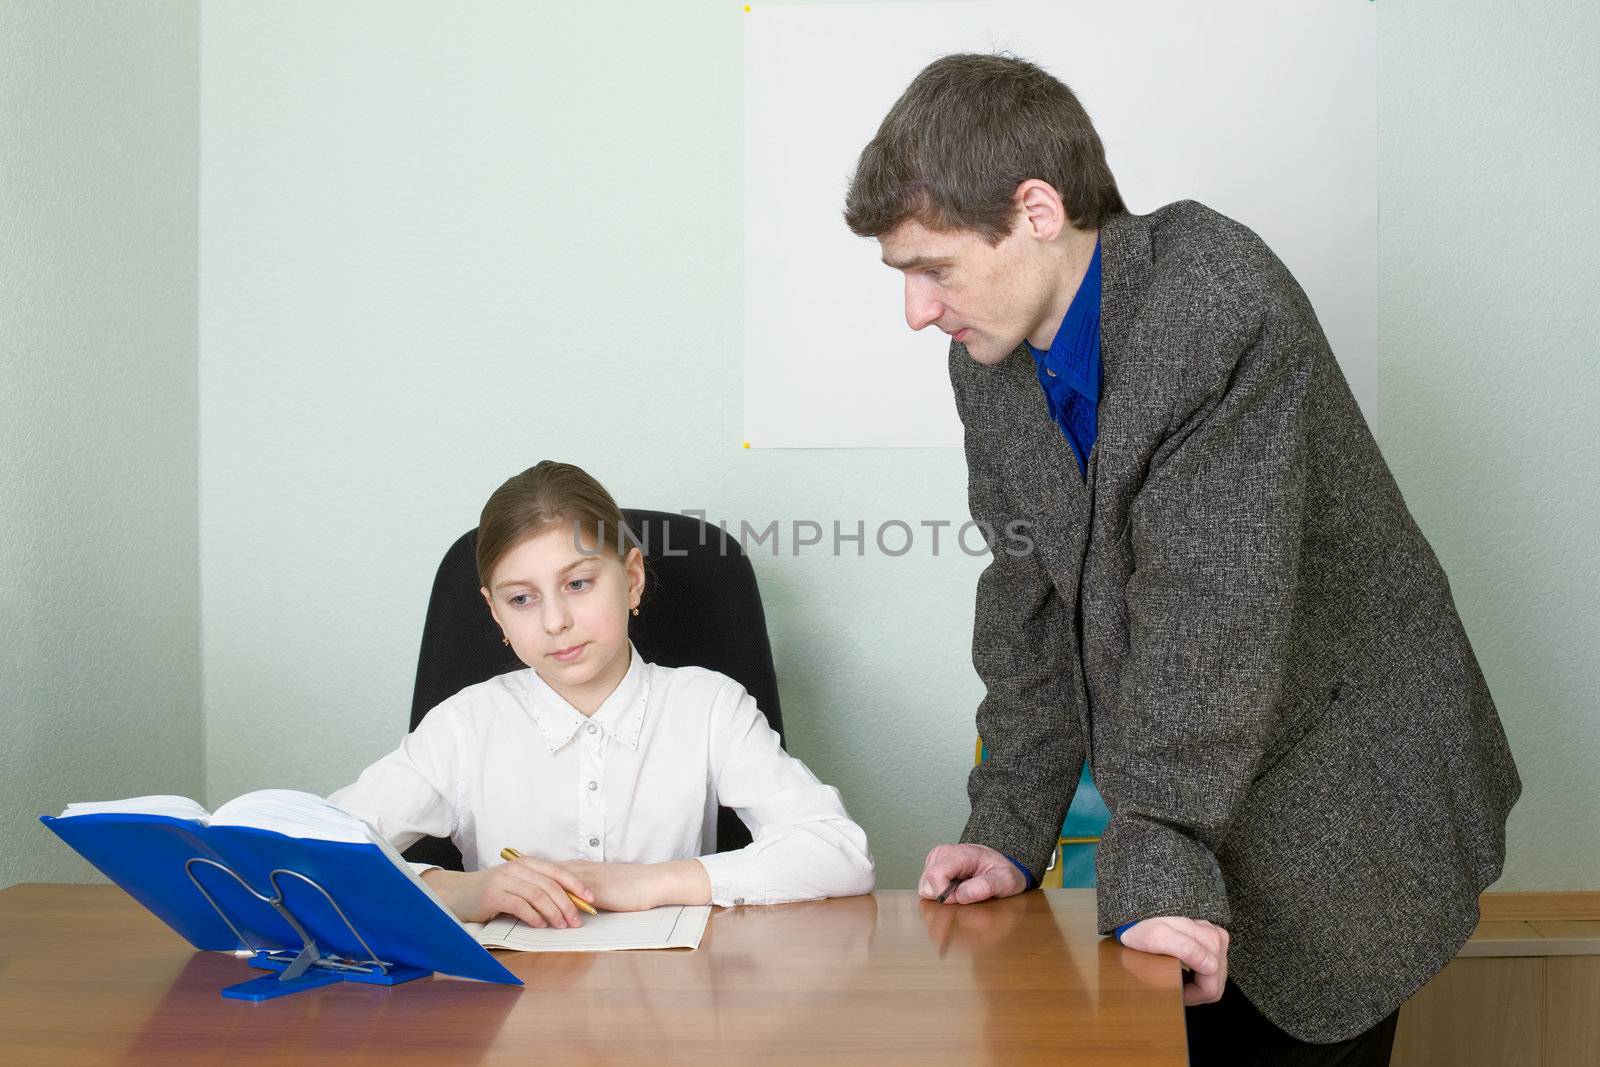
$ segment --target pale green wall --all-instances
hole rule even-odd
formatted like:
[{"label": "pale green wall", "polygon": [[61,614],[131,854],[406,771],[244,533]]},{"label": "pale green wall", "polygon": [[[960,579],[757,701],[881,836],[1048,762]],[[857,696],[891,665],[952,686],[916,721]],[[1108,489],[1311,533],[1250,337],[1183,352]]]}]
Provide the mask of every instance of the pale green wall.
[{"label": "pale green wall", "polygon": [[[435,560],[500,478],[544,455],[582,462],[632,506],[699,508],[733,519],[962,518],[965,470],[956,451],[741,452],[741,17],[738,5],[721,3],[475,6],[473,17],[435,17],[432,5],[207,5],[203,33],[202,474],[208,775],[213,800],[268,783],[332,789],[392,743],[403,729],[420,620]],[[1577,212],[1598,142],[1578,124],[1586,5],[1546,5],[1539,38],[1520,36],[1492,6],[1385,4],[1381,17],[1382,430],[1420,519],[1449,566],[1527,779],[1509,883],[1599,887],[1593,640],[1595,479],[1576,484],[1594,455],[1591,313],[1593,215]],[[910,885],[926,846],[959,830],[977,684],[967,662],[974,560],[916,553],[903,558],[758,557],[794,750],[840,788],[875,842],[885,886]],[[1502,409],[1488,403],[1489,370],[1508,361],[1524,370]],[[1563,240],[1553,280],[1507,287]],[[1526,181],[1550,207],[1519,209],[1509,186]],[[926,373],[943,374],[942,348],[930,342]]]},{"label": "pale green wall", "polygon": [[82,879],[92,871],[35,821],[70,801],[166,791],[195,794],[204,784],[199,649],[196,371],[199,21],[197,3],[87,5],[7,0],[0,8],[0,887],[16,881]]},{"label": "pale green wall", "polygon": [[[269,785],[331,790],[394,742],[404,728],[423,608],[436,559],[502,477],[544,455],[585,464],[627,504],[750,520],[963,519],[965,470],[956,451],[741,451],[741,21],[737,4],[479,5],[442,16],[434,4],[204,4],[200,37],[199,482],[207,798]],[[1380,429],[1387,455],[1449,571],[1526,779],[1504,888],[1600,888],[1600,673],[1595,648],[1600,503],[1596,490],[1596,193],[1600,141],[1589,129],[1597,19],[1580,0],[1531,8],[1523,31],[1497,5],[1430,2],[1380,7]],[[978,686],[967,660],[975,560],[923,550],[902,558],[757,555],[794,750],[836,784],[873,837],[884,887],[910,886],[925,846],[958,830]],[[117,765],[148,770],[103,789],[68,781],[73,796],[139,792],[198,767],[145,749]],[[39,447],[57,421],[5,452],[7,482],[42,496],[52,470]],[[193,413],[181,383],[162,381],[163,441],[193,462]],[[22,395],[31,409],[104,371],[82,344],[58,354],[90,369],[56,370]],[[38,590],[22,601],[23,643],[61,640],[60,603]],[[193,484],[177,468],[152,483],[166,516],[194,516]],[[102,256],[39,237],[29,253],[67,270],[105,267]],[[97,137],[71,114],[45,110],[35,120],[81,155]],[[123,332],[170,355],[180,330],[142,316]],[[11,642],[5,672],[36,687],[59,682]],[[177,654],[193,620],[125,629]],[[113,185],[83,190],[92,211],[122,217],[135,209]],[[130,431],[100,425],[85,444],[121,458]],[[7,492],[7,553],[45,530],[39,510],[16,536]],[[55,803],[42,778],[16,795],[29,816]],[[28,704],[21,730],[47,733],[56,704]],[[151,114],[194,122],[194,93]],[[6,559],[7,594],[33,572]],[[175,159],[194,149],[178,130],[167,142]],[[927,373],[944,373],[935,344]]]},{"label": "pale green wall", "polygon": [[1600,367],[1600,133],[1594,119],[1600,94],[1600,7],[1584,0],[1517,5],[1474,2],[1381,3],[1379,26],[1379,421],[1384,449],[1416,516],[1451,576],[1456,600],[1500,710],[1523,778],[1524,794],[1510,821],[1506,889],[1600,888]]},{"label": "pale green wall", "polygon": [[[714,518],[791,521],[965,519],[965,467],[954,450],[770,452],[742,450],[742,28],[737,4],[481,5],[440,15],[436,4],[206,4],[202,96],[202,523],[208,780],[213,801],[267,784],[332,790],[397,741],[405,729],[423,608],[438,559],[502,479],[545,456],[577,461],[628,506],[705,510]],[[757,559],[793,750],[836,785],[871,836],[889,885],[905,886],[935,837],[960,830],[978,684],[967,659],[976,560],[957,554],[837,559],[817,554]],[[930,343],[927,373],[944,374],[942,346]]]}]

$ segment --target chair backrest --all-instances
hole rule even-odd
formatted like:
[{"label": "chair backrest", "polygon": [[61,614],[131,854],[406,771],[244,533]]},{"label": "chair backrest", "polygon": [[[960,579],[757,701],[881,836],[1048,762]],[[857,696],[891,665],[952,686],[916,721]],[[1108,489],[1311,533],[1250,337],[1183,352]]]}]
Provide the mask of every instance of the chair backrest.
[{"label": "chair backrest", "polygon": [[[726,674],[742,684],[757,701],[774,730],[783,737],[777,685],[765,620],[754,571],[736,538],[691,516],[624,508],[624,517],[646,558],[647,582],[639,616],[630,618],[630,636],[644,659],[665,666],[700,666]],[[464,687],[524,666],[505,645],[479,590],[475,563],[476,529],[461,536],[447,551],[436,574],[422,636],[410,722],[413,730],[429,710]],[[462,870],[461,855],[449,840],[428,837],[405,852],[408,859]],[[749,831],[730,809],[719,809],[717,850],[729,851],[750,843]]]}]

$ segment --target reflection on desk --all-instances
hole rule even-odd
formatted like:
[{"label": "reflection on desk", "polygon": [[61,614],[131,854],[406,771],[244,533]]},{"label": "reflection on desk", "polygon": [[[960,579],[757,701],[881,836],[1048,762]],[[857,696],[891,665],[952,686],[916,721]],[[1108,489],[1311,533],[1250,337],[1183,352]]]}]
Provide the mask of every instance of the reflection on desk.
[{"label": "reflection on desk", "polygon": [[770,1064],[805,1062],[955,1064],[1038,1062],[1109,1065],[1185,1063],[1180,977],[1176,961],[1133,952],[1095,935],[1092,891],[1054,889],[974,906],[937,905],[908,892],[715,912],[698,951],[496,955],[527,984],[521,989],[438,978],[392,988],[341,984],[256,1006],[222,999],[217,990],[251,974],[244,962],[222,954],[196,953],[115,887],[22,885],[0,891],[0,1046],[23,1063],[274,1063],[336,1057],[342,1063],[472,1062]]}]

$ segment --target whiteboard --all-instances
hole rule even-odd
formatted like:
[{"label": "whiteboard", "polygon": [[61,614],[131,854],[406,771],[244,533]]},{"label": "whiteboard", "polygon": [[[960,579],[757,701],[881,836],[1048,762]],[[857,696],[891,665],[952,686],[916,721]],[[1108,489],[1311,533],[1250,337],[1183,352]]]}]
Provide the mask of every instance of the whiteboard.
[{"label": "whiteboard", "polygon": [[947,338],[934,326],[913,334],[904,321],[901,275],[880,263],[878,241],[855,237],[842,222],[843,197],[860,152],[914,75],[937,56],[960,51],[1008,51],[1038,63],[1072,88],[1095,122],[1128,209],[1142,215],[1177,199],[1196,199],[1254,229],[1283,260],[1305,289],[1370,424],[1376,416],[1376,5],[1368,0],[1134,0],[1116,4],[1071,2],[899,3],[764,7],[756,3],[745,17],[745,436],[751,448],[960,446],[961,434],[946,371]]}]

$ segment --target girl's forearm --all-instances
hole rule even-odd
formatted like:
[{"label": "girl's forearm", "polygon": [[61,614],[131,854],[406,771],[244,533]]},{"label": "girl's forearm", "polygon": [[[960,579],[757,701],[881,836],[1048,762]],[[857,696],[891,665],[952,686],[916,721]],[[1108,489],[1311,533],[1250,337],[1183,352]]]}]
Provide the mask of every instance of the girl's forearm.
[{"label": "girl's forearm", "polygon": [[657,905],[704,905],[710,903],[711,897],[710,877],[705,868],[697,859],[688,859],[662,862],[650,865],[657,887]]},{"label": "girl's forearm", "polygon": [[430,868],[418,876],[428,886],[444,905],[462,921],[469,921],[463,917],[460,902],[455,891],[462,872],[449,871],[441,868]]}]

